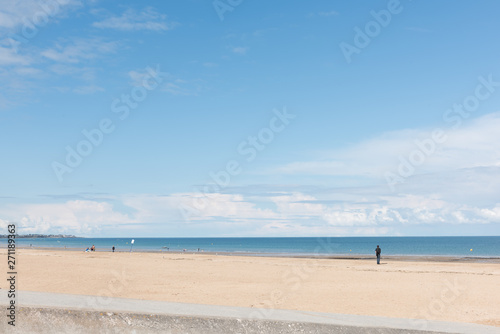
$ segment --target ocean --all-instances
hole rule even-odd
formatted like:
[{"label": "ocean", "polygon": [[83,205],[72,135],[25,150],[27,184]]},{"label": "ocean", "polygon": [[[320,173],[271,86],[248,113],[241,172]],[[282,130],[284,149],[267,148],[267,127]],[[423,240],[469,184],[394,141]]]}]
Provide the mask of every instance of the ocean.
[{"label": "ocean", "polygon": [[[88,247],[95,245],[97,251],[110,251],[112,246],[116,246],[116,251],[152,251],[172,251],[205,252],[221,252],[257,254],[300,255],[373,255],[376,246],[380,245],[383,255],[438,256],[473,257],[500,257],[500,236],[473,236],[469,237],[332,237],[260,238],[39,238],[34,239],[20,238],[16,239],[17,247],[52,248],[63,248],[84,250]],[[0,239],[1,248],[6,247],[6,239]],[[134,239],[133,248],[130,242]]]}]

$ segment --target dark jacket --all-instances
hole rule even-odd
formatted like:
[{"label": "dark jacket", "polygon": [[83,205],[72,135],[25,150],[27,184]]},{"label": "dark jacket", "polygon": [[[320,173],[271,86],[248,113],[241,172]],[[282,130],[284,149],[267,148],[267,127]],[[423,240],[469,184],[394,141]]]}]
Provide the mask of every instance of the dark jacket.
[{"label": "dark jacket", "polygon": [[379,247],[377,247],[375,251],[376,251],[376,255],[380,255],[381,253],[381,248]]}]

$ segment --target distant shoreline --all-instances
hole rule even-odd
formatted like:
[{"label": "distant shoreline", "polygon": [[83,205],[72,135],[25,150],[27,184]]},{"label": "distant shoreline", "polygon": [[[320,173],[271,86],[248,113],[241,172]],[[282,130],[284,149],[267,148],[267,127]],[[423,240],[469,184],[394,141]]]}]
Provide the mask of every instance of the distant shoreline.
[{"label": "distant shoreline", "polygon": [[[50,235],[37,234],[17,235],[16,233],[15,238],[24,239],[37,239],[56,238],[82,238],[72,235],[64,235],[58,234],[60,235],[54,235],[50,234]],[[1,239],[8,238],[8,235],[2,234],[1,233],[0,238]]]}]

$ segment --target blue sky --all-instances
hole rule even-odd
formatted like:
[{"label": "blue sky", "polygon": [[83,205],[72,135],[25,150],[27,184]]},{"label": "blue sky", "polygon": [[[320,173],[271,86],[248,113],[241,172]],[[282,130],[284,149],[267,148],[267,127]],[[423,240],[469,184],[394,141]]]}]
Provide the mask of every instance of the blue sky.
[{"label": "blue sky", "polygon": [[84,236],[320,236],[417,235],[500,235],[500,45],[496,42],[500,24],[496,14],[500,8],[497,1],[468,2],[380,1],[345,2],[341,1],[144,1],[27,0],[14,2],[0,1],[0,132],[1,148],[0,227],[15,221],[21,233],[63,233]]}]

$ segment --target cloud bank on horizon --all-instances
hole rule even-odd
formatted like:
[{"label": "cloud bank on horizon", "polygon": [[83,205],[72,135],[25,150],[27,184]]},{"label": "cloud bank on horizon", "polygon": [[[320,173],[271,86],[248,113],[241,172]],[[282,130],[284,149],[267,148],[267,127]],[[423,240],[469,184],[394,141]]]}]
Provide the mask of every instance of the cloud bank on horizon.
[{"label": "cloud bank on horizon", "polygon": [[[398,148],[403,152],[411,152],[413,138],[426,137],[428,131],[416,129],[387,133],[338,151],[325,153],[325,158],[335,157],[336,161],[293,162],[261,173],[304,177],[322,175],[347,176],[371,181],[361,185],[335,187],[302,184],[290,185],[255,185],[235,187],[228,186],[221,191],[174,193],[166,195],[144,194],[111,195],[75,194],[58,203],[22,203],[3,208],[4,225],[9,221],[16,221],[25,233],[50,233],[54,232],[90,235],[120,231],[121,235],[135,235],[146,226],[149,231],[181,231],[185,225],[190,235],[202,236],[208,233],[215,235],[254,236],[285,235],[289,236],[340,235],[399,235],[415,227],[435,231],[436,224],[448,230],[460,229],[460,225],[484,231],[481,227],[500,223],[500,180],[497,176],[500,170],[500,112],[486,115],[473,121],[460,129],[450,130],[448,140],[437,148],[424,167],[392,191],[382,177],[384,172],[397,166],[398,161],[390,158]],[[471,138],[464,142],[463,137]]]},{"label": "cloud bank on horizon", "polygon": [[[72,234],[83,236],[296,236],[445,235],[498,235],[500,231],[500,77],[497,66],[500,46],[489,43],[500,24],[493,14],[500,5],[493,1],[479,9],[469,3],[453,6],[406,2],[347,4],[320,0],[310,4],[265,3],[246,3],[224,10],[198,0],[176,4],[153,0],[141,5],[127,1],[117,5],[99,1],[53,0],[45,2],[26,0],[16,2],[0,1],[0,137],[2,144],[0,204],[0,231],[14,221],[20,233]],[[452,17],[473,17],[471,25],[458,24]],[[344,53],[346,43],[358,48],[346,61]]]}]

